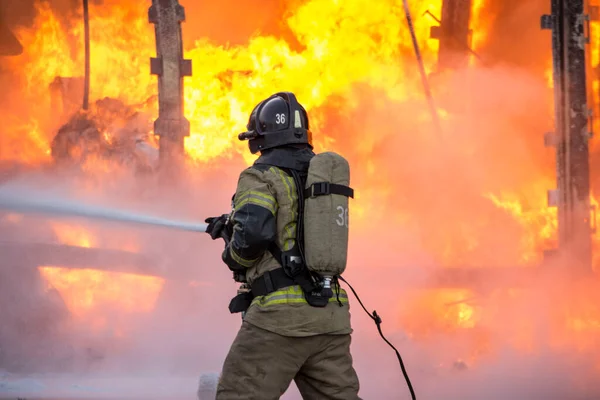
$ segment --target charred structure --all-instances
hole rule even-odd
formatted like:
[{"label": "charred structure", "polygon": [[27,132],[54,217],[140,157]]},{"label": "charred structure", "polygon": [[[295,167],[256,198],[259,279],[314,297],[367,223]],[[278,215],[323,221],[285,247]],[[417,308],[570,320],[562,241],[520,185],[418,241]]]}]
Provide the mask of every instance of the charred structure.
[{"label": "charred structure", "polygon": [[155,148],[149,144],[152,140],[149,133],[151,128],[148,115],[138,111],[136,106],[129,106],[118,100],[109,98],[104,98],[93,103],[90,110],[86,112],[76,112],[58,131],[51,144],[51,153],[54,160],[60,164],[84,164],[89,157],[110,161],[120,164],[132,166],[135,171],[143,173],[152,171],[156,169],[158,156]]},{"label": "charred structure", "polygon": [[184,138],[190,135],[190,124],[184,114],[183,77],[192,75],[191,60],[183,59],[183,46],[181,28],[181,24],[185,19],[185,10],[177,0],[153,0],[148,13],[150,23],[155,25],[157,57],[151,59],[151,73],[158,76],[158,93],[159,109],[158,118],[154,124],[154,133],[160,137],[160,158],[162,166],[169,167],[184,155]]},{"label": "charred structure", "polygon": [[458,69],[467,67],[469,61],[471,32],[469,26],[471,14],[471,0],[443,0],[441,20],[433,16],[440,25],[432,27],[431,32],[431,37],[439,40],[438,65],[438,70],[454,69]]},{"label": "charred structure", "polygon": [[591,240],[592,228],[591,224],[589,146],[588,142],[591,137],[591,122],[592,111],[588,106],[587,97],[588,93],[586,77],[586,51],[589,41],[585,28],[589,21],[589,15],[585,15],[584,0],[552,0],[551,7],[552,14],[542,16],[542,28],[551,30],[552,36],[553,77],[555,94],[555,132],[546,135],[545,144],[554,146],[556,150],[556,163],[557,189],[549,192],[549,205],[558,207],[558,222],[559,258],[565,258],[576,265],[576,270],[583,272],[590,272],[592,268],[592,245]]}]

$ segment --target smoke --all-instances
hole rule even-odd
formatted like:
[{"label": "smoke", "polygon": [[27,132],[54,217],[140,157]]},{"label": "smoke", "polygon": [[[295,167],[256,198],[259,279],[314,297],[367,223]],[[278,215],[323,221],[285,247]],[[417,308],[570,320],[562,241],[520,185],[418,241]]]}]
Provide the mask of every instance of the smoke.
[{"label": "smoke", "polygon": [[[464,107],[463,118],[444,119],[444,135],[438,136],[420,110],[425,110],[424,102],[398,103],[382,100],[383,95],[368,88],[356,88],[354,95],[360,102],[350,119],[345,115],[328,119],[325,130],[342,139],[335,148],[352,160],[353,185],[361,197],[352,203],[360,208],[361,199],[371,205],[353,226],[350,263],[345,277],[356,287],[371,312],[374,307],[383,318],[383,330],[402,353],[419,398],[433,399],[530,398],[596,398],[600,389],[594,382],[598,373],[596,329],[595,282],[579,283],[571,281],[569,260],[561,260],[556,269],[548,265],[522,288],[518,283],[540,259],[542,251],[553,247],[553,237],[544,233],[553,228],[553,214],[546,208],[545,190],[553,186],[553,154],[545,150],[540,136],[532,133],[548,130],[551,99],[543,78],[524,69],[504,65],[456,74],[445,82],[455,107]],[[393,353],[377,336],[375,327],[356,302],[352,302],[354,332],[354,358],[365,398],[409,398]],[[491,273],[481,281],[467,278],[456,288],[441,286],[433,277],[445,267],[475,267],[480,270],[495,266],[516,269],[500,282]],[[518,201],[522,209],[503,208],[493,201],[494,197]],[[344,135],[344,132],[365,132],[361,135]],[[465,76],[469,85],[465,91]]]},{"label": "smoke", "polygon": [[[440,137],[433,129],[423,101],[400,103],[382,101],[383,93],[366,88],[358,88],[353,95],[361,101],[350,119],[330,108],[323,112],[330,116],[322,130],[340,138],[335,148],[360,166],[353,168],[353,184],[357,191],[356,207],[361,231],[368,230],[376,240],[387,240],[386,229],[394,229],[403,238],[394,244],[399,254],[413,253],[418,249],[425,251],[439,263],[457,266],[474,265],[517,265],[549,245],[543,232],[552,224],[552,212],[545,208],[545,191],[553,186],[552,153],[543,148],[543,142],[527,132],[543,132],[547,127],[547,103],[539,105],[537,99],[546,97],[549,91],[538,77],[514,68],[500,67],[472,71],[467,75],[471,94],[455,98],[455,105],[464,107],[463,115],[444,120],[444,131]],[[465,80],[460,77],[443,82],[451,94],[464,90]],[[503,209],[498,203],[506,202],[508,208],[513,201],[523,205],[523,209]],[[367,210],[361,210],[361,203],[378,205]],[[345,132],[361,132],[356,135],[345,135]],[[500,255],[496,248],[503,248]]]},{"label": "smoke", "polygon": [[[54,290],[50,291],[34,265],[25,260],[11,259],[4,253],[2,268],[3,306],[0,312],[3,323],[0,333],[0,366],[12,374],[59,373],[67,377],[65,387],[69,386],[74,373],[88,378],[125,375],[133,379],[154,376],[168,377],[191,376],[193,382],[187,393],[194,393],[200,372],[216,370],[227,351],[226,343],[233,339],[239,319],[228,315],[227,305],[236,288],[227,270],[221,264],[219,256],[220,243],[212,242],[207,235],[117,224],[67,219],[60,221],[68,226],[79,226],[94,236],[93,247],[119,249],[127,239],[134,238],[138,248],[136,252],[144,256],[148,263],[137,268],[128,257],[116,255],[106,267],[112,271],[158,275],[166,279],[152,313],[131,313],[112,304],[104,305],[82,320],[80,315],[72,315],[68,306],[73,299],[60,298]],[[220,176],[191,177],[176,189],[167,184],[123,177],[97,186],[86,194],[98,194],[94,202],[138,209],[143,212],[184,217],[200,222],[209,215],[219,215],[228,211],[231,194],[235,187],[235,177],[224,168]],[[59,243],[53,228],[56,218],[1,214],[0,243]],[[67,177],[51,171],[40,176],[31,175],[12,181],[34,189],[52,187],[66,197],[77,198],[81,189],[75,176]],[[119,277],[115,276],[112,282],[100,281],[90,290],[100,293],[118,289]],[[95,321],[94,317],[105,318],[108,323],[100,327],[84,324]],[[142,305],[149,298],[136,298]],[[26,387],[21,394],[26,394],[33,387]],[[136,293],[136,288],[130,286],[126,289]],[[98,387],[98,381],[86,385]],[[84,264],[75,267],[86,268]]]}]

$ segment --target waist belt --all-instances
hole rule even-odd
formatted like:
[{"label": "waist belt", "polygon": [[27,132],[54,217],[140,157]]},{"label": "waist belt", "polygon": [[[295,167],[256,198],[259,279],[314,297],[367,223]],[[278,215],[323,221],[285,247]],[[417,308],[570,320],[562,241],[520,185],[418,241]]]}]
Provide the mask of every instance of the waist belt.
[{"label": "waist belt", "polygon": [[253,282],[251,286],[251,292],[253,296],[263,296],[285,287],[296,285],[293,279],[286,275],[283,268],[277,268],[277,269],[266,272],[255,280]]},{"label": "waist belt", "polygon": [[255,280],[252,284],[250,292],[237,293],[239,294],[232,299],[229,305],[229,309],[231,313],[246,312],[255,297],[266,295],[282,288],[292,286],[296,284],[293,279],[289,278],[284,271],[282,267],[274,270],[266,272]]}]

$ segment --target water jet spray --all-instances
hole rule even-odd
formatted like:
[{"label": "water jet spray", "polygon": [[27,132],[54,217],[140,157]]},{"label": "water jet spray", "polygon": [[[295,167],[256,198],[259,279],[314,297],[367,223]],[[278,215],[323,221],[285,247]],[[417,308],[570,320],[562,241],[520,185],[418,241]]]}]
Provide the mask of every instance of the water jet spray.
[{"label": "water jet spray", "polygon": [[20,189],[0,188],[0,209],[23,214],[58,215],[58,216],[87,218],[108,221],[147,225],[168,228],[185,231],[200,232],[206,232],[207,224],[188,221],[178,221],[151,215],[137,213],[127,210],[88,204],[58,197],[52,196],[44,192]]}]

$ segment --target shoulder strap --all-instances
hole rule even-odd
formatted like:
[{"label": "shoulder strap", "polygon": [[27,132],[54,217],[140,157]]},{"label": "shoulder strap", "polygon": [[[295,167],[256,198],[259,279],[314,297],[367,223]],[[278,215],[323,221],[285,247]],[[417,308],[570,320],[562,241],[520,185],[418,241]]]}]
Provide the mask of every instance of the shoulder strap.
[{"label": "shoulder strap", "polygon": [[290,277],[295,284],[299,285],[304,293],[304,297],[308,304],[314,307],[325,307],[328,303],[332,293],[329,288],[330,295],[328,297],[326,290],[319,286],[316,281],[315,276],[307,267],[306,259],[304,253],[304,208],[305,192],[304,188],[306,180],[308,176],[308,171],[299,171],[292,169],[284,169],[285,172],[293,177],[298,196],[298,214],[296,237],[296,244],[290,251],[282,252],[274,241],[269,247],[269,251],[282,267],[284,273]]},{"label": "shoulder strap", "polygon": [[306,266],[306,262],[304,254],[304,203],[305,197],[304,192],[304,188],[307,177],[307,170],[303,177],[295,170],[289,170],[288,173],[293,177],[295,184],[298,198],[297,211],[298,216],[297,225],[296,243],[297,243],[299,248],[302,259],[302,261]]},{"label": "shoulder strap", "polygon": [[270,243],[268,250],[283,268],[286,273],[298,284],[306,291],[310,292],[315,288],[309,272],[306,266],[306,262],[304,254],[304,229],[303,225],[304,205],[304,184],[306,177],[303,178],[297,170],[278,167],[293,178],[298,196],[298,216],[296,234],[296,244],[293,249],[287,252],[283,252],[274,241]]}]

